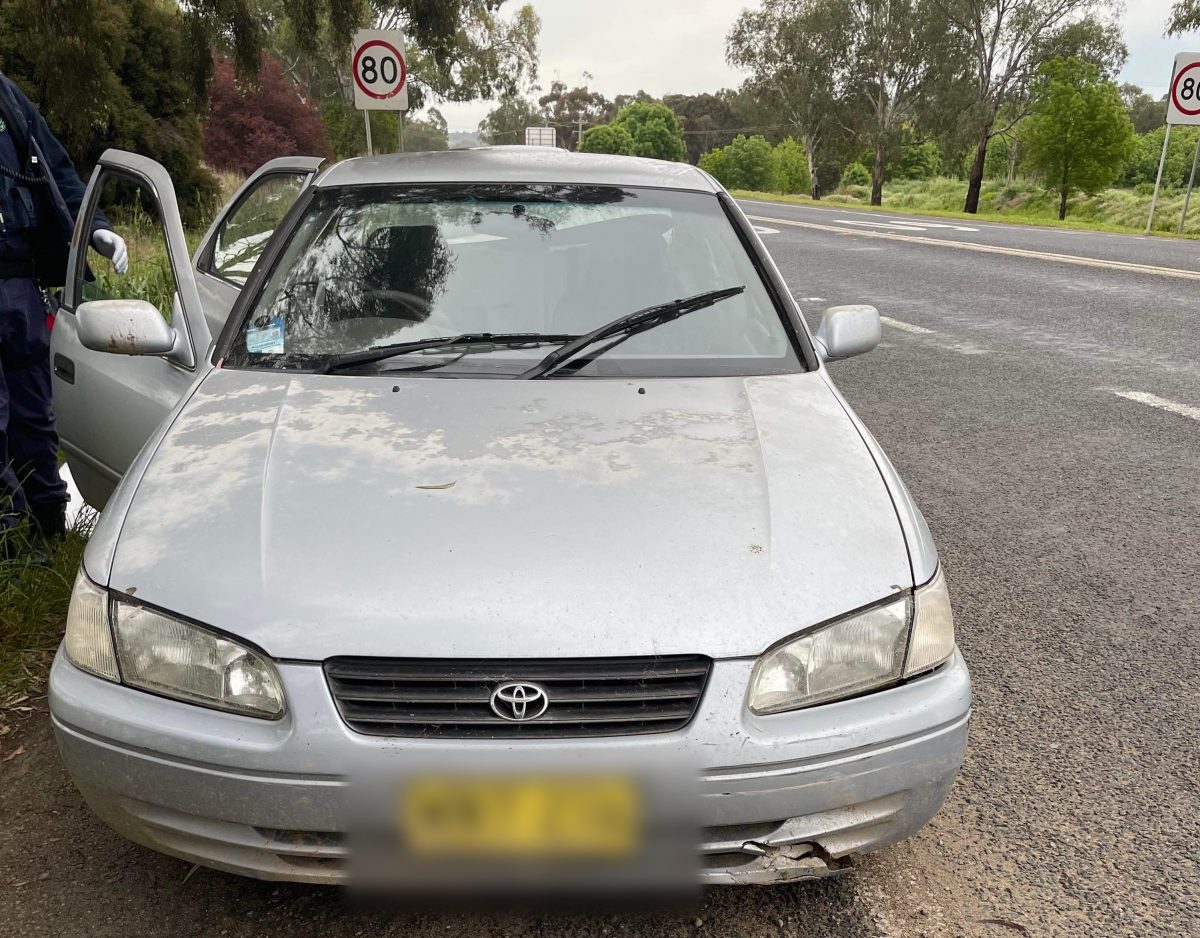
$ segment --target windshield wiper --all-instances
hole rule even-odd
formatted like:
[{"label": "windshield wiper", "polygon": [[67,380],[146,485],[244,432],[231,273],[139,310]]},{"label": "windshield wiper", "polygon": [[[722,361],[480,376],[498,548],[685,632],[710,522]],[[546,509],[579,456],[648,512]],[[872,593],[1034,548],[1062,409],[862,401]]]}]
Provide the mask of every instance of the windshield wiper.
[{"label": "windshield wiper", "polygon": [[[460,351],[462,355],[488,351],[498,348],[531,348],[549,344],[560,345],[574,341],[579,336],[568,334],[517,333],[467,333],[461,335],[440,337],[376,346],[360,351],[336,357],[314,370],[315,374],[327,374],[380,362],[390,358],[421,351],[432,350]],[[444,363],[418,366],[410,370],[430,370]]]},{"label": "windshield wiper", "polygon": [[616,340],[591,354],[593,358],[605,353],[634,335],[672,321],[690,313],[709,307],[725,299],[743,293],[745,289],[745,285],[704,292],[693,296],[645,308],[622,316],[592,331],[567,342],[517,377],[525,379],[547,378],[564,367],[584,349],[605,339],[612,338]]}]

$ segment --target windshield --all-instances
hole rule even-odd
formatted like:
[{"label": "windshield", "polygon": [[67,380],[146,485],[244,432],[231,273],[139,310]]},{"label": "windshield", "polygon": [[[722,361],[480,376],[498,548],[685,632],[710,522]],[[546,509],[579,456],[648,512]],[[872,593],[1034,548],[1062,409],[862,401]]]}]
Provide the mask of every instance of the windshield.
[{"label": "windshield", "polygon": [[572,336],[583,335],[631,312],[731,286],[745,286],[737,295],[631,335],[609,349],[589,350],[568,373],[574,376],[662,376],[777,373],[804,370],[787,330],[756,268],[714,194],[597,186],[480,185],[447,187],[353,187],[317,191],[234,338],[227,367],[318,369],[378,347],[467,334],[524,334],[547,337],[547,343],[476,343],[470,347],[410,349],[353,367],[353,374],[410,370],[424,376],[518,376]]}]

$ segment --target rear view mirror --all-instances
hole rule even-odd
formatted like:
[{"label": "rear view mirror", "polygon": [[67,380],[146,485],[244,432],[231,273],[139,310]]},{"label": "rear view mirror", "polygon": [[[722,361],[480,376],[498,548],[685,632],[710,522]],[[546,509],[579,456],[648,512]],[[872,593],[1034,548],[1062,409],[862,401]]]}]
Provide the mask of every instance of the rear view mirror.
[{"label": "rear view mirror", "polygon": [[165,355],[174,349],[177,339],[177,331],[167,323],[159,309],[149,302],[136,299],[110,299],[82,302],[76,310],[79,340],[85,348],[97,351],[133,355]]},{"label": "rear view mirror", "polygon": [[816,335],[818,350],[823,360],[830,361],[844,359],[870,351],[878,345],[881,339],[881,324],[879,314],[875,307],[867,305],[834,306],[826,310],[819,325]]}]

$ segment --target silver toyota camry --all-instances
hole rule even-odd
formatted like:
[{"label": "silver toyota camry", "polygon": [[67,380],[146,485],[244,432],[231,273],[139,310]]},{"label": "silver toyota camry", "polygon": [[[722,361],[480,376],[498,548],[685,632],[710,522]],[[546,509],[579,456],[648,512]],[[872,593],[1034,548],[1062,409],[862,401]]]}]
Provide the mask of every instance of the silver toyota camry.
[{"label": "silver toyota camry", "polygon": [[138,203],[159,221],[173,284],[162,296],[136,296],[134,282],[92,278],[80,233],[52,350],[61,440],[80,490],[102,513],[83,560],[51,678],[50,709],[64,762],[89,805],[120,834],[200,865],[270,879],[345,883],[362,852],[428,878],[524,868],[546,872],[662,869],[668,852],[692,882],[765,883],[825,875],[918,831],[942,805],[964,755],[972,690],[956,644],[947,588],[927,526],[893,467],[830,380],[829,363],[870,350],[880,339],[879,315],[869,306],[832,307],[812,334],[752,226],[713,178],[686,164],[518,147],[354,159],[325,168],[314,158],[274,160],[249,179],[190,253],[169,176],[150,159],[108,151],[90,184],[78,232],[109,199]]}]

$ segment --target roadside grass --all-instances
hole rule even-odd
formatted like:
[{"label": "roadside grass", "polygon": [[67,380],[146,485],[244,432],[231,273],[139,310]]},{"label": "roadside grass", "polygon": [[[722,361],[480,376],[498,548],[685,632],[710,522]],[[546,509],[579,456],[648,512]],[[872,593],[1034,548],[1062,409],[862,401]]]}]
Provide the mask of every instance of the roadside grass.
[{"label": "roadside grass", "polygon": [[[869,206],[869,187],[849,186],[816,201],[807,196],[737,190],[731,193],[737,197],[816,206],[847,206],[859,210],[886,212],[901,211],[941,218],[988,221],[1071,229],[1082,229],[1131,234],[1143,234],[1152,194],[1139,189],[1108,189],[1094,196],[1076,195],[1070,200],[1068,216],[1063,222],[1057,219],[1058,196],[1051,191],[1022,180],[1008,186],[1002,181],[986,181],[980,195],[980,213],[973,215],[960,211],[966,195],[966,181],[936,177],[928,180],[901,180],[884,185],[883,206]],[[1184,200],[1184,190],[1165,190],[1158,198],[1153,235],[1200,239],[1200,192],[1194,192],[1184,233],[1180,236],[1177,231]]]},{"label": "roadside grass", "polygon": [[94,523],[94,512],[83,511],[79,520],[62,541],[55,545],[47,562],[37,564],[32,560],[36,546],[24,527],[0,534],[0,606],[0,743],[14,733],[22,715],[35,711],[38,700],[44,696],[49,664],[61,639],[71,591],[85,545]]}]

